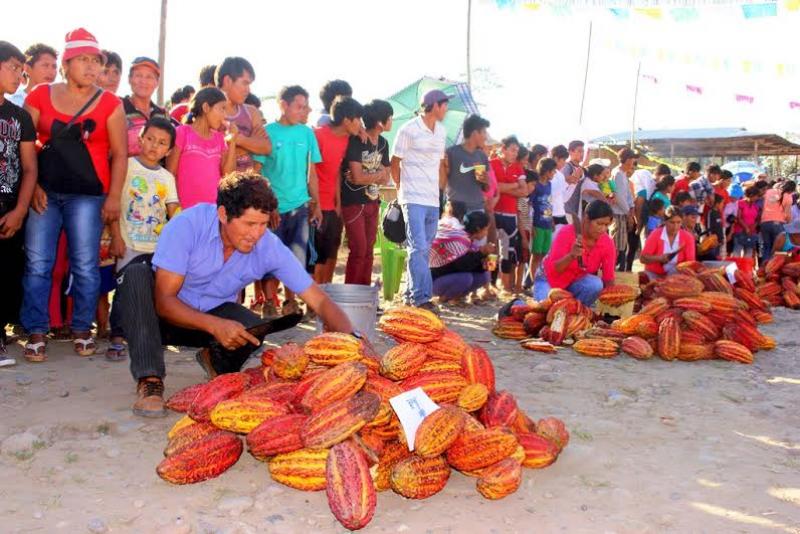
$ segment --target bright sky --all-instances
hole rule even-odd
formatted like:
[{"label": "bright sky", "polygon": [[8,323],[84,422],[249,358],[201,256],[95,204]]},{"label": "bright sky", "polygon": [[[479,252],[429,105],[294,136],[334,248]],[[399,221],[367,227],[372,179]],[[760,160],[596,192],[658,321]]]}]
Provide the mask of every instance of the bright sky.
[{"label": "bright sky", "polygon": [[[640,48],[643,75],[655,77],[640,80],[636,127],[641,129],[737,126],[780,133],[800,131],[800,109],[789,110],[789,100],[800,101],[800,61],[793,55],[800,14],[745,21],[732,6],[703,8],[696,22],[674,23],[669,18],[654,20],[638,15],[620,22],[604,9],[574,9],[571,16],[556,16],[548,8],[499,10],[491,0],[473,0],[472,63],[474,93],[483,114],[492,122],[491,133],[496,138],[515,132],[525,142],[551,144],[630,129],[638,58],[629,48]],[[464,80],[467,0],[293,0],[289,2],[234,0],[169,0],[165,96],[186,83],[197,86],[198,69],[231,54],[247,57],[257,70],[253,91],[260,96],[274,95],[282,85],[298,83],[309,89],[317,109],[319,87],[331,77],[349,80],[360,102],[388,96],[424,75]],[[96,35],[101,46],[121,53],[125,74],[131,59],[142,54],[157,58],[160,0],[140,0],[132,4],[92,0],[74,2],[40,0],[34,5],[16,1],[4,6],[4,19],[18,22],[6,25],[2,37],[22,49],[39,40],[62,50],[64,33],[81,25]],[[593,21],[592,57],[583,122],[578,121],[589,21]],[[753,104],[736,103],[735,93],[756,97]],[[703,96],[687,92],[686,85],[702,86]],[[786,63],[788,72],[778,74],[775,64]],[[278,111],[268,105],[265,114],[272,120]],[[31,16],[31,8],[46,16]]]}]

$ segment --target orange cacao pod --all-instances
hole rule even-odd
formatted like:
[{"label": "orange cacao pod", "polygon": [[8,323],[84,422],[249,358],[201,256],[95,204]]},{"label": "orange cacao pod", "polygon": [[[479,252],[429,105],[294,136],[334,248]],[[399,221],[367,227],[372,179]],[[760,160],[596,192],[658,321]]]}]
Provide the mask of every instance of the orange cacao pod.
[{"label": "orange cacao pod", "polygon": [[770,281],[771,282],[766,282],[760,285],[756,288],[756,293],[760,298],[765,299],[771,296],[780,295],[783,290],[780,284],[776,282]]},{"label": "orange cacao pod", "polygon": [[800,278],[800,261],[794,261],[786,263],[781,269],[781,274],[795,279]]},{"label": "orange cacao pod", "polygon": [[404,391],[409,391],[420,386],[426,394],[435,402],[439,404],[444,403],[454,403],[463,389],[467,384],[466,380],[461,374],[452,372],[432,372],[428,373],[420,373],[409,378],[403,381],[401,385]]},{"label": "orange cacao pod", "polygon": [[424,363],[428,356],[425,346],[421,344],[405,342],[397,345],[388,350],[381,360],[380,371],[381,375],[392,380],[402,380],[416,374]]},{"label": "orange cacao pod", "polygon": [[498,321],[492,331],[495,336],[503,339],[520,340],[526,338],[527,334],[523,324],[510,317],[505,317]]},{"label": "orange cacao pod", "polygon": [[547,296],[547,298],[553,303],[563,300],[573,298],[572,293],[567,290],[558,288],[551,288]]},{"label": "orange cacao pod", "polygon": [[575,315],[581,313],[582,309],[582,304],[575,298],[570,297],[555,302],[548,310],[546,317],[548,323],[553,323],[555,320],[556,312],[563,311],[568,315]]},{"label": "orange cacao pod", "polygon": [[536,336],[544,325],[547,324],[546,319],[546,313],[534,312],[532,311],[525,316],[523,320],[523,328],[528,336]]},{"label": "orange cacao pod", "polygon": [[588,329],[591,325],[590,320],[584,315],[574,315],[569,317],[567,322],[566,337],[573,337]]},{"label": "orange cacao pod", "polygon": [[800,297],[794,292],[788,291],[783,294],[783,296],[786,307],[793,309],[800,309]]},{"label": "orange cacao pod", "polygon": [[187,415],[183,415],[178,421],[176,421],[169,431],[167,435],[168,439],[172,439],[179,431],[192,425],[199,424],[193,420]]},{"label": "orange cacao pod", "polygon": [[327,366],[333,366],[350,361],[358,361],[362,359],[363,355],[363,349],[362,344],[359,339],[351,335],[337,332],[327,332],[313,337],[304,344],[303,349],[312,362]]},{"label": "orange cacao pod", "polygon": [[477,491],[484,497],[491,500],[501,499],[513,493],[519,488],[522,478],[522,467],[519,461],[509,457],[483,470],[476,484]]},{"label": "orange cacao pod", "polygon": [[346,528],[350,530],[357,530],[366,526],[371,520],[375,511],[377,500],[376,492],[367,461],[362,451],[351,441],[345,441],[332,447],[327,459],[326,470],[326,494],[330,509],[336,519]]},{"label": "orange cacao pod", "polygon": [[337,365],[323,372],[307,391],[300,402],[302,406],[310,411],[314,412],[334,402],[351,397],[359,391],[366,381],[367,369],[363,363],[352,361]]},{"label": "orange cacao pod", "polygon": [[186,413],[194,400],[198,394],[206,384],[201,383],[199,384],[195,384],[182,389],[175,393],[166,401],[165,406],[171,410],[180,413]]},{"label": "orange cacao pod", "polygon": [[699,299],[709,303],[711,306],[711,310],[722,313],[727,313],[734,312],[738,307],[736,300],[733,296],[722,292],[712,292],[706,291],[699,295]]},{"label": "orange cacao pod", "polygon": [[683,298],[675,299],[672,303],[674,307],[684,310],[702,313],[710,312],[712,307],[710,302],[696,297],[689,297],[687,298]]},{"label": "orange cacao pod", "polygon": [[326,467],[329,449],[325,448],[319,449],[311,449],[305,448],[286,453],[277,454],[268,461],[268,468],[273,479],[277,482],[301,491],[320,491],[326,488]]},{"label": "orange cacao pod", "polygon": [[302,448],[303,444],[300,434],[301,429],[309,417],[302,414],[285,414],[264,421],[249,433],[246,438],[248,449],[253,456],[261,460],[274,455],[291,452]]},{"label": "orange cacao pod", "polygon": [[179,451],[167,457],[158,464],[156,471],[159,477],[172,484],[191,484],[217,477],[238,461],[243,449],[242,441],[234,434],[226,432],[214,432],[188,445]]},{"label": "orange cacao pod", "polygon": [[286,414],[288,410],[287,405],[268,398],[255,398],[243,399],[236,398],[226,400],[219,403],[213,408],[210,414],[211,423],[223,430],[247,434],[264,421],[273,417]]},{"label": "orange cacao pod", "polygon": [[515,436],[510,430],[500,427],[496,427],[472,432],[463,432],[447,451],[447,461],[455,468],[461,471],[473,471],[487,467],[511,455],[519,444]]},{"label": "orange cacao pod", "polygon": [[628,336],[628,335],[621,331],[611,328],[593,327],[588,329],[581,334],[580,338],[585,339],[611,339],[620,342]]},{"label": "orange cacao pod", "polygon": [[723,327],[722,332],[724,339],[734,341],[743,345],[753,352],[757,351],[765,341],[764,337],[758,330],[756,326],[745,323],[736,323],[732,322],[727,324]]},{"label": "orange cacao pod", "polygon": [[525,459],[522,465],[527,468],[537,469],[546,467],[552,464],[558,458],[558,448],[556,444],[544,437],[534,433],[522,433],[517,436],[520,445],[524,448],[525,454]]},{"label": "orange cacao pod", "polygon": [[400,306],[386,311],[379,320],[378,326],[383,332],[401,342],[428,343],[441,339],[445,329],[443,322],[433,313],[427,310],[408,306]]},{"label": "orange cacao pod", "polygon": [[669,309],[670,305],[668,300],[663,297],[658,297],[651,300],[646,304],[642,308],[639,312],[640,315],[650,315],[651,317],[655,317]]},{"label": "orange cacao pod", "polygon": [[712,321],[702,314],[696,311],[687,311],[682,314],[682,318],[690,329],[699,333],[708,341],[713,341],[719,338],[720,334],[720,328]]},{"label": "orange cacao pod", "polygon": [[694,361],[714,359],[714,349],[713,345],[705,343],[686,343],[682,337],[679,352],[675,359],[682,361]]},{"label": "orange cacao pod", "polygon": [[704,285],[705,290],[723,292],[729,294],[733,294],[733,288],[723,273],[718,270],[709,270],[697,276]]},{"label": "orange cacao pod", "polygon": [[704,288],[703,283],[696,277],[684,274],[674,274],[668,276],[657,285],[657,292],[662,296],[670,300],[687,297],[694,297],[700,295]]},{"label": "orange cacao pod", "polygon": [[661,358],[665,360],[674,360],[680,351],[680,332],[677,320],[669,316],[661,322],[659,326],[658,347],[658,353]]},{"label": "orange cacao pod", "polygon": [[353,397],[338,401],[327,406],[312,415],[306,422],[301,430],[301,435],[305,448],[325,448],[345,440],[360,429],[377,415],[380,405],[380,397],[372,393],[361,391]]},{"label": "orange cacao pod", "polygon": [[751,311],[751,314],[758,324],[769,324],[773,322],[773,317],[771,313],[764,311],[759,310]]},{"label": "orange cacao pod", "polygon": [[271,369],[277,377],[290,380],[297,380],[302,376],[309,362],[309,357],[304,351],[302,347],[293,342],[289,342],[275,350]]},{"label": "orange cacao pod", "polygon": [[[691,344],[702,344],[707,341],[707,337],[703,334],[695,330],[690,329],[681,331],[681,343],[682,345],[686,343]],[[711,340],[715,342],[715,339]]]},{"label": "orange cacao pod", "polygon": [[536,428],[535,433],[552,442],[556,447],[559,452],[565,448],[569,441],[569,434],[563,421],[554,417],[547,417],[539,420],[536,424]]},{"label": "orange cacao pod", "polygon": [[417,429],[415,436],[414,446],[416,454],[424,458],[442,455],[456,439],[463,429],[466,422],[466,415],[460,408],[452,406],[444,406],[425,417]]},{"label": "orange cacao pod", "polygon": [[385,445],[379,456],[378,462],[371,470],[374,483],[377,491],[385,491],[391,488],[391,474],[393,469],[396,464],[412,455],[405,444],[397,440],[393,440],[385,444]]},{"label": "orange cacao pod", "polygon": [[537,339],[526,339],[520,341],[520,347],[537,352],[548,353],[557,353],[557,348],[549,342]]},{"label": "orange cacao pod", "polygon": [[650,359],[653,355],[653,350],[649,343],[640,337],[632,336],[624,339],[621,344],[621,350],[632,357],[638,359],[643,360]]},{"label": "orange cacao pod", "polygon": [[485,350],[477,345],[473,345],[470,351],[466,352],[462,355],[461,366],[461,374],[469,384],[481,383],[485,385],[490,393],[495,390],[495,373],[492,361]]},{"label": "orange cacao pod", "polygon": [[485,385],[480,383],[467,385],[461,392],[457,400],[457,405],[464,410],[468,412],[473,412],[478,410],[483,407],[488,399],[489,393]]},{"label": "orange cacao pod", "polygon": [[194,398],[189,408],[188,413],[191,418],[199,422],[210,422],[210,412],[218,403],[228,399],[236,397],[244,391],[250,379],[244,373],[229,373],[220,375],[203,385],[203,387]]},{"label": "orange cacao pod", "polygon": [[461,336],[451,330],[446,329],[441,338],[435,341],[424,344],[429,359],[430,358],[460,363],[463,353],[469,350],[469,346]]},{"label": "orange cacao pod", "polygon": [[775,274],[780,273],[782,269],[787,262],[788,256],[784,255],[775,255],[765,264],[765,274],[768,276]]},{"label": "orange cacao pod", "polygon": [[412,455],[396,463],[391,472],[390,481],[392,490],[406,498],[415,499],[425,499],[439,492],[445,487],[450,475],[450,468],[442,455],[425,458],[416,455]]},{"label": "orange cacao pod", "polygon": [[741,344],[733,341],[725,340],[718,340],[714,346],[715,354],[718,358],[746,364],[753,364],[753,354],[748,348]]},{"label": "orange cacao pod", "polygon": [[299,382],[280,379],[274,381],[262,383],[255,386],[244,391],[237,399],[262,398],[266,398],[283,403],[292,403],[295,399]]},{"label": "orange cacao pod", "polygon": [[418,370],[419,373],[436,372],[452,372],[461,373],[461,366],[459,362],[448,360],[433,359],[429,357]]},{"label": "orange cacao pod", "polygon": [[766,311],[766,306],[760,297],[753,292],[746,289],[738,287],[734,289],[734,295],[739,299],[745,302],[751,310],[761,310]]},{"label": "orange cacao pod", "polygon": [[613,322],[611,328],[625,334],[626,336],[635,335],[646,325],[656,325],[656,320],[651,315],[639,313]]},{"label": "orange cacao pod", "polygon": [[611,306],[617,307],[637,299],[639,292],[637,288],[625,285],[612,285],[604,288],[599,294],[598,299],[601,303]]},{"label": "orange cacao pod", "polygon": [[611,358],[617,355],[619,351],[620,345],[616,342],[610,339],[581,339],[573,344],[573,350],[582,355],[586,356],[604,358]]},{"label": "orange cacao pod", "polygon": [[209,423],[195,423],[179,430],[169,439],[168,443],[163,452],[164,456],[171,456],[188,446],[198,441],[215,432],[224,432],[215,426]]},{"label": "orange cacao pod", "polygon": [[693,260],[689,260],[676,264],[676,270],[680,273],[685,274],[691,276],[695,276],[705,271],[706,268],[701,262]]},{"label": "orange cacao pod", "polygon": [[518,415],[518,406],[516,400],[512,394],[504,390],[489,395],[488,399],[480,414],[480,421],[488,428],[501,426],[508,427],[512,426]]},{"label": "orange cacao pod", "polygon": [[734,272],[735,286],[745,289],[752,292],[756,292],[756,288],[752,272],[746,272],[742,270],[738,269]]},{"label": "orange cacao pod", "polygon": [[510,427],[511,430],[516,434],[528,432],[536,432],[536,424],[522,409],[518,409],[517,417]]}]

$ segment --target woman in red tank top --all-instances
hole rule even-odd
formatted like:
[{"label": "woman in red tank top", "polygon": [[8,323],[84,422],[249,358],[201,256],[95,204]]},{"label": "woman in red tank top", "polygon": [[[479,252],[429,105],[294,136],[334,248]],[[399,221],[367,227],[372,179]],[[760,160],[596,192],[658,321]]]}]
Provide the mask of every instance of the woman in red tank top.
[{"label": "woman in red tank top", "polygon": [[[21,318],[30,338],[25,348],[25,357],[31,361],[43,361],[46,357],[46,334],[49,328],[48,299],[59,234],[64,230],[67,237],[74,303],[71,327],[76,354],[87,356],[93,354],[96,348],[91,332],[100,286],[98,263],[100,238],[104,222],[108,224],[119,219],[121,190],[127,167],[127,147],[124,115],[119,99],[111,93],[102,92],[73,122],[70,133],[79,134],[90,157],[102,194],[90,194],[73,189],[71,171],[65,171],[44,183],[40,165],[40,183],[36,189],[26,228],[26,271],[23,280],[24,297]],[[61,69],[65,82],[39,86],[28,95],[25,105],[36,127],[39,148],[57,135],[100,89],[95,84],[103,65],[99,47],[93,35],[82,28],[67,34]],[[67,151],[83,150],[73,144]]]}]

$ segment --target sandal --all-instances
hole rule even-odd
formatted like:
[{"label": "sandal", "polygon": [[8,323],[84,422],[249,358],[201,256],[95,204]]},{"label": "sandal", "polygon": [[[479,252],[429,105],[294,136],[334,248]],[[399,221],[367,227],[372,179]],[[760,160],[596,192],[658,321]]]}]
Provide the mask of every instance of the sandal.
[{"label": "sandal", "polygon": [[113,339],[121,339],[120,337],[114,336],[107,349],[105,355],[105,360],[116,362],[125,360],[127,356],[127,345],[123,342],[114,342]]},{"label": "sandal", "polygon": [[24,356],[28,362],[39,363],[46,361],[47,359],[46,349],[47,343],[43,338],[44,336],[39,335],[40,341],[33,341],[33,335],[24,346]]},{"label": "sandal", "polygon": [[73,340],[73,346],[75,353],[82,357],[86,357],[93,356],[96,352],[96,344],[94,338],[90,335],[86,338],[75,337]]}]

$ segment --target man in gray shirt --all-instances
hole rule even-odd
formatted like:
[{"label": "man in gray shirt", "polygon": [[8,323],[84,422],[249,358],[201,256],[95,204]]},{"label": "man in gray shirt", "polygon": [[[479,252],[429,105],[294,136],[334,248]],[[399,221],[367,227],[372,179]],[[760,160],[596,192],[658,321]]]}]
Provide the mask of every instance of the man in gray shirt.
[{"label": "man in gray shirt", "polygon": [[463,124],[463,143],[448,148],[446,152],[446,171],[447,175],[446,194],[448,200],[453,204],[456,213],[466,213],[485,210],[485,200],[484,193],[489,187],[488,177],[489,163],[488,158],[482,148],[485,144],[488,135],[486,130],[490,125],[489,121],[474,114],[467,117]]},{"label": "man in gray shirt", "polygon": [[617,252],[617,270],[622,271],[626,269],[627,250],[630,230],[635,230],[636,223],[634,215],[634,201],[629,180],[638,163],[638,155],[631,148],[623,148],[618,153],[619,166],[613,171],[613,177],[615,188],[615,197],[611,204],[613,213],[614,225],[612,231],[612,236]]}]

